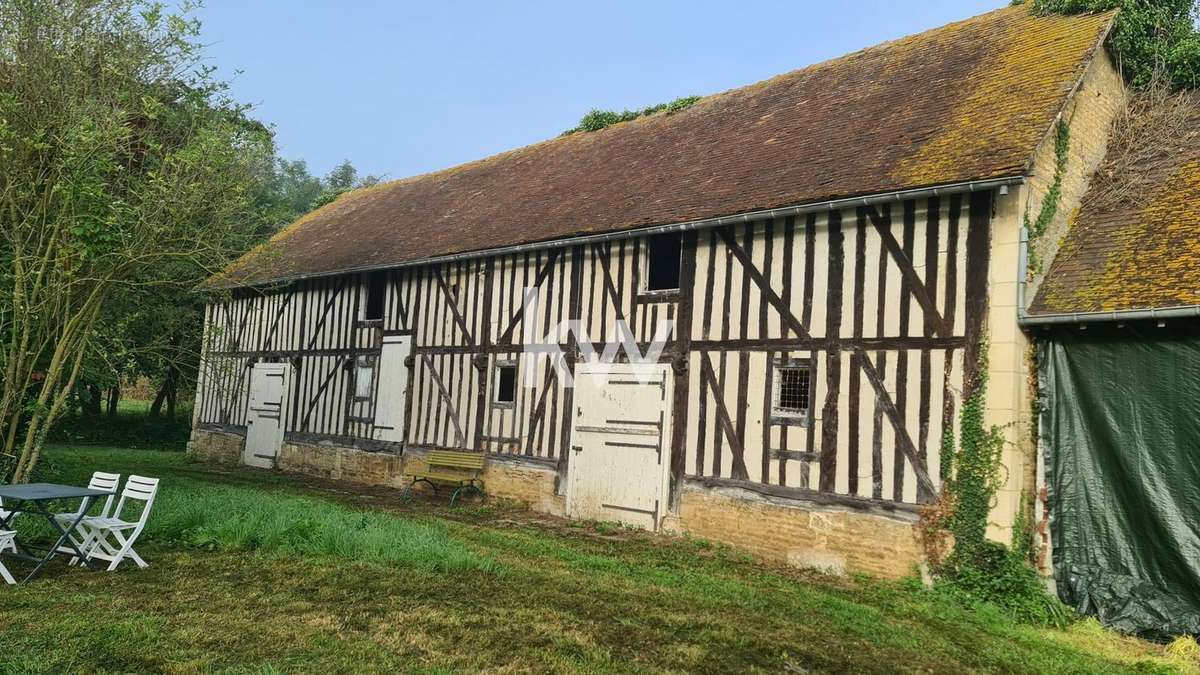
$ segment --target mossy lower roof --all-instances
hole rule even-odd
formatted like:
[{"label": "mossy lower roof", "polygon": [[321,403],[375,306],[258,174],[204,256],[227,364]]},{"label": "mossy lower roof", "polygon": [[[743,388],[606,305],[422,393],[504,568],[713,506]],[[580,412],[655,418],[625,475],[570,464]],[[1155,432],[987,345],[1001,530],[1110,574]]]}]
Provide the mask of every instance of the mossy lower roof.
[{"label": "mossy lower roof", "polygon": [[1110,25],[1112,14],[1034,17],[1026,6],[1006,8],[795,71],[757,84],[705,98],[682,112],[639,119],[595,132],[565,136],[445,170],[352,192],[304,217],[210,281],[210,285],[240,285],[394,265],[445,255],[750,212],[756,210],[963,181],[1022,175]]},{"label": "mossy lower roof", "polygon": [[[1034,315],[1141,310],[1200,305],[1200,98],[1196,99],[1193,130],[1177,138],[1161,139],[1165,152],[1155,161],[1126,169],[1141,174],[1136,184],[1151,186],[1150,191],[1135,203],[1130,201],[1102,208],[1096,206],[1093,193],[1113,182],[1108,180],[1085,195],[1082,208],[1074,217],[1070,229],[1029,311]],[[1113,178],[1120,184],[1123,176]]]}]

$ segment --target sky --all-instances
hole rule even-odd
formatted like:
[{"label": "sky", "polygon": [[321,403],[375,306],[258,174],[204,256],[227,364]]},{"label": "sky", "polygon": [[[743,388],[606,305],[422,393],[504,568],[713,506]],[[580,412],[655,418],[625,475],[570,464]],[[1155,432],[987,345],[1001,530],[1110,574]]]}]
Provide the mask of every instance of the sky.
[{"label": "sky", "polygon": [[1008,4],[1007,0],[951,0],[823,2],[710,1],[574,2],[411,2],[362,0],[210,0],[198,11],[207,61],[230,85],[235,99],[254,106],[253,116],[273,126],[283,157],[305,160],[313,174],[322,175],[346,158],[361,172],[393,180],[451,166],[552,137],[573,126],[590,109],[640,108],[684,96],[721,92],[892,39],[963,19]]}]

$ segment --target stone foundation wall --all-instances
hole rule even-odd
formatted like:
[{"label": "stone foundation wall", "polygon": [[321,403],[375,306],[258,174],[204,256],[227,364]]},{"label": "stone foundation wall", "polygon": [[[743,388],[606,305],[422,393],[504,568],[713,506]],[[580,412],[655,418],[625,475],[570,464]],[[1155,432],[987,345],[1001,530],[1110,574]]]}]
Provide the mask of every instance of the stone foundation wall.
[{"label": "stone foundation wall", "polygon": [[401,488],[407,485],[404,475],[404,460],[402,456],[386,452],[371,452],[327,444],[311,444],[286,441],[281,449],[277,463],[278,470],[369,485],[379,485]]},{"label": "stone foundation wall", "polygon": [[566,516],[565,496],[555,494],[555,484],[557,477],[557,471],[548,467],[539,467],[501,461],[489,461],[482,476],[488,494],[529,504],[532,510],[558,516]]},{"label": "stone foundation wall", "polygon": [[688,534],[728,544],[747,551],[763,559],[799,567],[820,569],[838,574],[863,573],[885,578],[897,578],[915,573],[923,558],[914,527],[918,516],[909,513],[885,514],[761,496],[742,490],[687,485],[683,491],[677,523],[680,529]]},{"label": "stone foundation wall", "polygon": [[[892,579],[914,573],[923,558],[915,534],[916,515],[906,512],[886,513],[765,496],[739,489],[684,485],[679,512],[666,517],[664,528],[735,546],[765,560],[839,573],[864,573]],[[424,450],[413,447],[403,456],[386,452],[370,452],[327,444],[310,444],[285,441],[278,460],[279,470],[363,484],[406,487],[405,472],[427,470]],[[564,517],[565,497],[555,494],[556,469],[518,460],[490,459],[482,475],[488,496],[524,502],[536,511]],[[205,460],[229,463],[240,461],[244,438],[234,433],[198,430],[193,433],[188,452]]]},{"label": "stone foundation wall", "polygon": [[194,429],[187,446],[187,453],[205,461],[227,464],[233,464],[240,463],[245,442],[245,436],[231,432]]},{"label": "stone foundation wall", "polygon": [[[412,448],[402,456],[394,453],[366,451],[327,443],[305,443],[287,440],[282,446],[277,462],[277,468],[283,471],[370,485],[382,485],[399,489],[407,486],[406,472],[427,471],[426,450]],[[551,467],[524,463],[519,460],[491,460],[486,464],[482,477],[489,495],[525,503],[537,511],[557,515],[565,515],[565,497],[555,494],[556,470]],[[193,431],[187,452],[201,459],[221,463],[240,463],[245,440],[243,435],[231,432],[198,429]]]}]

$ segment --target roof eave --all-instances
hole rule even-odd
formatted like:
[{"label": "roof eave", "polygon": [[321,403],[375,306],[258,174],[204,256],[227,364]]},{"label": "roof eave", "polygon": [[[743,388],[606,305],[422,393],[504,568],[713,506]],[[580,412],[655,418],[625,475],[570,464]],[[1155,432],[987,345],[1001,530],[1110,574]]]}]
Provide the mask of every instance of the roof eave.
[{"label": "roof eave", "polygon": [[430,257],[401,262],[275,277],[244,283],[220,283],[217,275],[205,282],[198,290],[207,291],[273,286],[320,278],[398,269],[539,250],[543,250],[665,233],[707,229],[732,224],[825,211],[926,197],[966,193],[1023,184],[1028,176],[1023,173],[1013,175],[973,180],[835,199],[694,220],[534,242]]}]

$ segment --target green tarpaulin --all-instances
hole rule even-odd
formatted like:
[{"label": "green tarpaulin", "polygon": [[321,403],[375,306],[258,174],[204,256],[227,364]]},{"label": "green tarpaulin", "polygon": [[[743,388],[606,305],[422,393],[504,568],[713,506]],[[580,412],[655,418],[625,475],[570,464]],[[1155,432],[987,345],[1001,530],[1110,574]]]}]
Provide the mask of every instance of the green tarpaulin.
[{"label": "green tarpaulin", "polygon": [[1200,634],[1200,326],[1192,324],[1161,328],[1153,326],[1102,326],[1059,328],[1039,336],[1039,368],[1045,410],[1041,428],[1050,501],[1054,572],[1060,597],[1082,613],[1096,614],[1107,627],[1161,641],[1185,634]]}]

